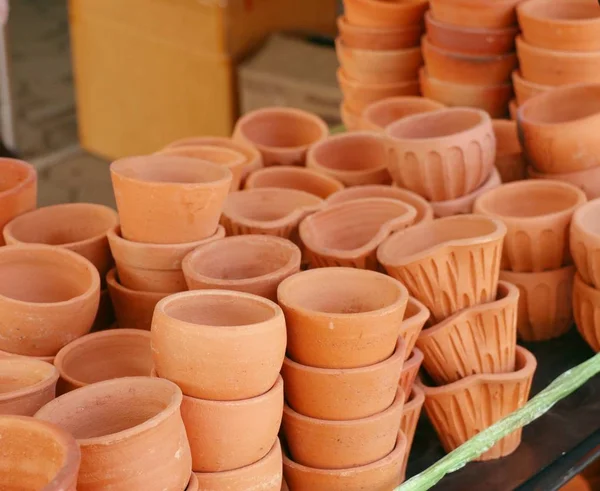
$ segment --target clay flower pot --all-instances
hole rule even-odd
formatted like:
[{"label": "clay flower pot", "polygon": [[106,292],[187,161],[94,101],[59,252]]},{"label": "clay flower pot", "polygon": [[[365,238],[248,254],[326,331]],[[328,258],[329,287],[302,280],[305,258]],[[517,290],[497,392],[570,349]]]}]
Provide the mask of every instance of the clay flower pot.
[{"label": "clay flower pot", "polygon": [[463,27],[484,28],[499,29],[508,27],[512,27],[517,24],[516,12],[515,8],[521,0],[499,0],[482,2],[479,0],[431,0],[431,15],[439,21],[445,23]]},{"label": "clay flower pot", "polygon": [[[9,222],[14,218],[24,213],[36,208],[37,196],[37,172],[33,166],[21,160],[6,158],[0,158],[0,166],[2,169],[0,180],[0,231]],[[0,246],[4,245],[4,239],[0,236]]]},{"label": "clay flower pot", "polygon": [[[425,392],[425,410],[446,452],[450,452],[477,434],[521,407],[527,402],[537,362],[533,354],[519,346],[516,350],[516,359],[515,370],[510,373],[473,375],[453,383],[438,387],[431,387],[421,384],[420,388]],[[521,442],[521,428],[505,437],[490,449],[475,460],[484,461],[500,458],[508,455],[515,451]]]},{"label": "clay flower pot", "polygon": [[401,201],[385,198],[367,198],[328,206],[303,220],[299,228],[300,240],[306,248],[310,264],[315,268],[322,267],[340,266],[374,270],[378,269],[376,254],[377,247],[392,233],[410,226],[414,223],[416,211],[413,207]]},{"label": "clay flower pot", "polygon": [[281,165],[304,165],[306,153],[310,146],[328,136],[329,130],[325,122],[316,115],[298,109],[273,107],[260,109],[247,113],[238,120],[233,132],[233,139],[238,142],[256,147],[262,155],[264,166]]},{"label": "clay flower pot", "polygon": [[288,278],[281,283],[278,290],[278,301],[285,314],[288,335],[287,352],[289,358],[304,365],[321,368],[351,368],[364,367],[378,363],[390,357],[395,350],[408,299],[408,292],[401,283],[381,273],[350,268],[321,268],[302,272]]},{"label": "clay flower pot", "polygon": [[250,293],[276,301],[278,286],[285,278],[300,271],[301,250],[289,240],[278,237],[258,235],[243,235],[225,238],[200,247],[187,255],[183,262],[183,269],[189,290],[222,289]]},{"label": "clay flower pot", "polygon": [[600,291],[586,284],[578,272],[575,276],[573,291],[573,309],[575,321],[578,330],[583,338],[595,352],[600,352],[600,324],[597,320],[600,315]]},{"label": "clay flower pot", "polygon": [[431,312],[433,321],[439,322],[459,311],[478,304],[493,301],[497,294],[497,285],[503,240],[506,233],[506,227],[500,220],[476,215],[461,215],[453,217],[448,217],[417,225],[396,233],[389,237],[378,249],[377,258],[389,274],[406,285],[411,295],[423,303]]},{"label": "clay flower pot", "polygon": [[0,316],[2,320],[0,327],[0,349],[12,353],[31,356],[53,356],[65,345],[90,331],[98,308],[100,292],[100,280],[98,272],[92,263],[74,252],[57,247],[44,245],[22,245],[0,247]]},{"label": "clay flower pot", "polygon": [[92,384],[58,397],[37,412],[36,418],[53,423],[70,432],[75,438],[81,450],[81,464],[76,490],[82,491],[112,488],[116,491],[140,489],[161,491],[167,489],[185,489],[191,472],[191,455],[180,411],[182,396],[181,390],[174,384],[166,380],[147,377],[127,377]]},{"label": "clay flower pot", "polygon": [[424,355],[419,349],[415,347],[405,362],[400,376],[399,385],[403,392],[407,401],[411,394],[420,369],[424,359]]},{"label": "clay flower pot", "polygon": [[568,51],[600,51],[600,40],[597,35],[600,30],[600,11],[594,2],[586,0],[537,0],[523,3],[516,9],[524,40],[532,45],[548,49]]},{"label": "clay flower pot", "polygon": [[400,339],[393,354],[384,361],[360,368],[344,369],[335,369],[315,368],[299,364],[286,357],[281,372],[284,380],[286,401],[293,410],[307,417],[332,421],[350,421],[369,417],[384,411],[392,405],[397,392],[400,374],[405,358],[405,343]]},{"label": "clay flower pot", "polygon": [[586,195],[589,201],[600,197],[600,166],[587,169],[582,171],[567,173],[562,173],[548,174],[540,172],[531,166],[527,166],[527,174],[530,179],[546,179],[563,181],[574,185],[581,189]]},{"label": "clay flower pot", "polygon": [[428,309],[419,301],[411,297],[409,297],[404,319],[403,320],[401,326],[400,336],[403,340],[406,346],[406,351],[405,358],[407,359],[411,356],[419,335],[421,331],[429,319],[430,313]]},{"label": "clay flower pot", "polygon": [[323,199],[336,192],[344,188],[344,185],[336,179],[310,169],[300,167],[280,166],[262,169],[251,174],[246,181],[245,189],[272,187],[290,189],[294,189],[307,192]]},{"label": "clay flower pot", "polygon": [[516,121],[494,120],[492,123],[496,139],[496,156],[495,165],[499,172],[503,183],[527,179],[526,162],[522,154],[522,149],[518,138]]},{"label": "clay flower pot", "polygon": [[312,147],[308,154],[306,166],[334,178],[348,186],[352,186],[368,184],[387,184],[391,182],[390,176],[387,167],[387,157],[384,138],[372,132],[365,132],[361,131],[335,135],[331,136],[322,142]]},{"label": "clay flower pot", "polygon": [[355,131],[361,129],[362,123],[360,113],[353,110],[349,108],[344,101],[340,106],[340,114],[342,122],[347,131]]},{"label": "clay flower pot", "polygon": [[0,440],[2,440],[2,465],[0,469],[0,481],[7,490],[13,489],[55,491],[77,491],[77,480],[81,457],[79,448],[75,440],[69,433],[54,425],[25,416],[0,416]]},{"label": "clay flower pot", "polygon": [[566,333],[570,329],[573,320],[572,309],[572,292],[575,269],[572,265],[555,270],[535,273],[518,273],[507,271],[500,271],[500,279],[516,285],[520,291],[517,328],[519,338],[525,341],[542,341],[558,337]]},{"label": "clay flower pot", "polygon": [[401,27],[390,27],[386,28],[367,26],[362,26],[351,23],[343,15],[338,17],[337,23],[340,39],[347,47],[352,48],[375,50],[388,50],[403,49],[418,46],[423,29],[422,25],[409,25]]},{"label": "clay flower pot", "polygon": [[598,214],[600,211],[600,200],[595,200],[582,206],[574,213],[571,224],[570,231],[570,249],[578,272],[587,284],[600,289],[600,232],[596,225]]},{"label": "clay flower pot", "polygon": [[57,369],[51,364],[31,358],[15,356],[11,357],[0,358],[0,378],[2,382],[0,392],[0,414],[7,414],[27,416],[32,416],[44,405],[55,397],[55,391],[59,374]]},{"label": "clay flower pot", "polygon": [[412,0],[400,2],[389,2],[377,0],[344,0],[344,8],[346,17],[349,24],[366,27],[385,28],[395,28],[413,26],[422,24],[424,14],[428,7],[428,2],[423,0]]},{"label": "clay flower pot", "polygon": [[70,343],[59,351],[54,362],[60,373],[60,379],[58,389],[60,394],[101,381],[124,377],[137,376],[149,376],[153,365],[150,344],[150,332],[134,329],[112,329],[107,331],[89,334]]},{"label": "clay flower pot", "polygon": [[529,99],[537,95],[552,89],[554,87],[547,85],[537,84],[523,78],[519,70],[515,70],[512,75],[512,79],[517,103],[519,106],[524,104]]},{"label": "clay flower pot", "polygon": [[490,117],[484,112],[476,109],[462,108],[454,108],[410,116],[394,123],[386,128],[390,157],[388,161],[388,168],[395,182],[400,186],[413,191],[431,201],[442,201],[458,198],[475,190],[487,180],[493,168],[495,156],[495,139]]},{"label": "clay flower pot", "polygon": [[425,396],[423,390],[418,386],[414,386],[409,398],[405,403],[403,409],[401,421],[400,430],[405,436],[407,440],[407,448],[403,468],[405,471],[407,464],[417,427],[425,400]]},{"label": "clay flower pot", "polygon": [[445,106],[438,102],[421,97],[407,96],[405,97],[394,97],[377,101],[370,105],[363,111],[362,118],[362,127],[366,130],[384,132],[386,127],[392,123],[411,115],[434,111],[445,108]]},{"label": "clay flower pot", "polygon": [[345,469],[373,463],[388,455],[395,447],[401,420],[405,397],[401,389],[398,389],[393,404],[385,410],[372,416],[350,421],[330,421],[311,418],[297,413],[287,405],[284,406],[282,424],[289,450],[290,458],[298,464],[318,469]]},{"label": "clay flower pot", "polygon": [[205,239],[215,233],[223,205],[231,184],[232,174],[226,167],[197,159],[171,156],[153,155],[149,156],[124,158],[113,162],[110,167],[111,177],[121,224],[122,238],[136,242],[170,244],[185,243]]},{"label": "clay flower pot", "polygon": [[122,238],[119,226],[109,230],[107,235],[111,250],[116,263],[120,284],[128,289],[146,292],[173,293],[187,290],[185,279],[182,269],[182,263],[185,256],[198,247],[225,237],[225,230],[220,224],[212,236],[195,242],[176,244],[156,244],[136,242]]},{"label": "clay flower pot", "polygon": [[152,350],[157,374],[178,384],[187,396],[218,401],[227,401],[253,398],[265,393],[275,384],[285,355],[286,333],[284,316],[280,308],[273,302],[251,294],[221,290],[202,290],[175,294],[160,301],[156,307],[152,323]]}]

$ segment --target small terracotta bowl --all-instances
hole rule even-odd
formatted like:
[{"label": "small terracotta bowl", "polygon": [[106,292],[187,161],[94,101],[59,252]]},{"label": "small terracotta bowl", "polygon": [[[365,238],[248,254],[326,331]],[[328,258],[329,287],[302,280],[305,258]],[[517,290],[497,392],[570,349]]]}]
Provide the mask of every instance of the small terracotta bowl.
[{"label": "small terracotta bowl", "polygon": [[403,391],[407,401],[412,391],[413,387],[424,359],[424,355],[419,349],[415,347],[405,362],[400,377],[399,386]]},{"label": "small terracotta bowl", "polygon": [[519,106],[524,104],[529,99],[536,95],[553,89],[553,86],[538,84],[534,83],[523,78],[519,70],[514,70],[512,76],[512,78],[516,100]]},{"label": "small terracotta bowl", "polygon": [[367,107],[362,114],[362,128],[366,130],[384,132],[386,127],[392,123],[411,115],[439,110],[446,106],[438,102],[421,97],[409,96],[404,97],[393,97],[375,102]]},{"label": "small terracotta bowl", "polygon": [[393,27],[387,28],[363,26],[349,23],[345,16],[338,16],[337,23],[338,29],[341,41],[349,48],[353,48],[373,50],[393,50],[411,48],[419,45],[420,40],[423,30],[422,25],[412,25],[401,27]]},{"label": "small terracotta bowl", "polygon": [[596,199],[580,207],[573,215],[570,228],[570,250],[579,274],[586,284],[600,289],[600,229],[597,224],[600,211],[600,200]]},{"label": "small terracotta bowl", "polygon": [[402,338],[406,346],[406,360],[410,357],[415,346],[418,336],[428,321],[430,316],[429,310],[419,301],[411,297],[409,297],[405,314],[401,327],[400,337]]},{"label": "small terracotta bowl", "polygon": [[[27,162],[15,159],[7,158],[0,158],[0,165],[2,169],[2,173],[0,179],[0,230],[2,230],[6,224],[16,217],[24,213],[36,208],[37,194],[37,172],[35,168]],[[4,245],[4,239],[0,235],[0,246]]]},{"label": "small terracotta bowl", "polygon": [[307,192],[323,199],[344,188],[344,185],[336,179],[311,169],[301,167],[283,166],[277,166],[256,171],[249,176],[246,182],[245,189],[272,187],[290,189],[294,189]]},{"label": "small terracotta bowl", "polygon": [[362,122],[360,112],[357,112],[348,107],[344,101],[340,106],[340,114],[342,122],[344,126],[347,131],[356,131],[362,129]]},{"label": "small terracotta bowl", "polygon": [[404,475],[410,454],[419,419],[421,414],[423,405],[425,400],[425,396],[423,391],[419,386],[414,385],[411,393],[404,405],[401,421],[400,430],[405,436],[407,440],[407,449],[404,462],[402,475]]},{"label": "small terracotta bowl", "polygon": [[546,174],[538,171],[531,166],[527,166],[527,174],[530,179],[546,179],[563,181],[574,185],[581,189],[586,195],[589,201],[600,197],[600,166],[590,168],[582,171],[567,173]]},{"label": "small terracotta bowl", "polygon": [[495,29],[499,29],[516,26],[517,22],[515,6],[522,0],[496,0],[492,2],[482,2],[479,0],[431,0],[431,15],[439,21],[456,26],[478,28]]},{"label": "small terracotta bowl", "polygon": [[428,2],[424,0],[413,0],[406,2],[383,2],[379,0],[347,0],[344,4],[345,13],[348,23],[358,26],[380,28],[395,28],[419,25],[423,24],[423,17],[425,12],[428,8]]},{"label": "small terracotta bowl", "polygon": [[600,317],[600,291],[586,284],[578,272],[575,276],[573,291],[573,309],[575,321],[579,333],[595,352],[600,352],[600,324],[598,320]]},{"label": "small terracotta bowl", "polygon": [[499,171],[501,179],[503,183],[527,179],[526,169],[526,162],[523,156],[522,151],[517,132],[517,125],[515,121],[503,120],[493,120],[492,123],[496,139],[496,155],[495,166]]}]

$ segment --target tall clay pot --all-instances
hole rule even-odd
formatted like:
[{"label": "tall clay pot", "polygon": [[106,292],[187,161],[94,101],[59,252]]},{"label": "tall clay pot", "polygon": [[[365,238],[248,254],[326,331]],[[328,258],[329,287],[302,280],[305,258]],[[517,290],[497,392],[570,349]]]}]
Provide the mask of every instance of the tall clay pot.
[{"label": "tall clay pot", "polygon": [[[7,158],[0,158],[0,231],[9,222],[14,218],[28,211],[35,209],[37,200],[37,173],[34,167],[26,162],[20,160]],[[0,236],[0,246],[4,245],[4,238]]]}]

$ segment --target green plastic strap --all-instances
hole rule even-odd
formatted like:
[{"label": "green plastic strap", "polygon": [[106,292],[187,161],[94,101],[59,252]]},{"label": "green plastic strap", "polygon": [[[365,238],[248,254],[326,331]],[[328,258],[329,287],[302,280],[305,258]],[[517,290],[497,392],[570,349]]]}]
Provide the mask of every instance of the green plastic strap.
[{"label": "green plastic strap", "polygon": [[543,390],[522,407],[480,433],[441,459],[435,464],[398,487],[393,491],[425,491],[437,484],[446,474],[457,471],[492,447],[496,443],[504,437],[516,430],[530,423],[544,414],[558,402],[569,395],[594,376],[600,373],[600,353],[583,363],[565,372],[557,378]]},{"label": "green plastic strap", "polygon": [[346,129],[344,125],[337,125],[339,126],[332,127],[330,130],[330,134],[335,134],[342,133],[346,131]]}]

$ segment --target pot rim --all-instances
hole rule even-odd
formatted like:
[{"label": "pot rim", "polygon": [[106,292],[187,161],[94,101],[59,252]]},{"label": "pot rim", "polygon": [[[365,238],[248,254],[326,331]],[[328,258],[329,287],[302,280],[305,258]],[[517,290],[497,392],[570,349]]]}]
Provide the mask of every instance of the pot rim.
[{"label": "pot rim", "polygon": [[542,91],[546,91],[551,90],[557,88],[552,86],[548,86],[527,80],[522,75],[520,69],[516,68],[512,73],[513,85],[521,85],[528,88]]},{"label": "pot rim", "polygon": [[154,153],[154,155],[179,156],[190,158],[195,158],[212,163],[216,163],[204,157],[196,157],[188,155],[183,155],[178,152],[208,149],[212,151],[219,151],[229,155],[231,157],[233,157],[232,161],[228,163],[217,163],[215,164],[231,168],[241,167],[247,164],[247,156],[242,152],[224,146],[204,144],[183,144],[176,146],[167,146]]},{"label": "pot rim", "polygon": [[385,127],[378,124],[373,118],[373,113],[377,113],[381,109],[391,106],[406,104],[414,104],[424,108],[429,106],[430,110],[406,115],[402,118],[410,116],[414,114],[421,114],[424,112],[431,112],[442,109],[445,109],[447,106],[437,101],[421,96],[392,96],[376,101],[366,106],[361,115],[362,120],[366,121],[384,131]]},{"label": "pot rim", "polygon": [[457,32],[472,35],[501,36],[508,36],[515,37],[520,31],[518,26],[510,26],[499,28],[479,28],[467,26],[460,26],[440,21],[433,17],[431,10],[428,10],[425,14],[425,20],[426,24],[430,24],[441,30]]},{"label": "pot rim", "polygon": [[123,294],[130,296],[134,296],[144,298],[151,300],[159,300],[167,296],[171,293],[157,292],[153,292],[134,290],[127,288],[122,285],[118,279],[117,270],[115,266],[106,274],[106,280],[108,288],[113,288]]},{"label": "pot rim", "polygon": [[382,35],[391,35],[398,33],[423,31],[423,27],[419,25],[400,26],[395,28],[385,27],[361,26],[349,23],[347,19],[346,15],[342,14],[337,17],[336,21],[338,26],[338,30],[346,29],[351,31],[358,32],[365,34]]},{"label": "pot rim", "polygon": [[598,212],[600,208],[600,197],[595,199],[591,200],[581,206],[574,212],[571,222],[571,229],[575,228],[583,235],[596,240],[600,240],[600,231],[591,230],[586,224],[587,219],[591,213]]},{"label": "pot rim", "polygon": [[562,2],[554,0],[530,0],[517,5],[517,13],[520,18],[522,16],[537,21],[545,22],[556,26],[575,27],[582,27],[582,24],[600,24],[600,14],[594,18],[579,18],[575,19],[555,18],[537,15],[535,15],[540,13],[540,6],[544,6],[550,4],[556,5],[561,4],[568,7],[576,3],[583,5],[590,4],[584,0],[585,1],[570,0],[567,2]]},{"label": "pot rim", "polygon": [[[426,69],[426,66],[422,66],[419,71],[419,80],[423,79],[429,83],[433,83],[439,87],[445,87],[449,90],[456,92],[480,93],[486,91],[504,91],[508,90],[512,92],[513,85],[509,82],[493,85],[467,85],[444,81],[430,76]],[[461,108],[463,107],[456,106],[453,108]]]},{"label": "pot rim", "polygon": [[[407,312],[408,310],[408,306],[411,304],[418,309],[418,312],[407,318],[405,312],[405,316],[402,322],[400,331],[401,333],[407,329],[412,329],[412,324],[417,324],[422,324],[424,329],[427,322],[431,316],[430,310],[421,302],[415,298],[410,295],[407,304]],[[409,323],[411,324],[408,328],[405,325]]]},{"label": "pot rim", "polygon": [[363,5],[374,9],[392,12],[405,11],[412,10],[428,2],[428,0],[409,0],[401,2],[383,2],[380,0],[352,0]]},{"label": "pot rim", "polygon": [[[378,84],[361,82],[355,80],[349,77],[342,67],[339,67],[336,72],[337,79],[340,84],[345,84],[354,88],[370,90],[384,90],[394,88],[398,88],[398,89],[410,87],[419,84],[418,80],[412,80],[395,82],[379,83]],[[357,133],[357,131],[351,131],[353,132],[341,133],[333,136],[337,136],[348,135]],[[318,143],[317,141],[313,146]]]},{"label": "pot rim", "polygon": [[252,167],[253,163],[258,168],[263,168],[263,160],[259,150],[251,145],[240,142],[228,137],[208,136],[194,136],[175,140],[163,148],[169,148],[199,145],[208,145],[231,149],[239,152],[246,156],[248,166]]},{"label": "pot rim", "polygon": [[[309,176],[309,177],[336,188],[335,192],[344,189],[344,185],[338,180],[332,177],[306,167],[290,166],[273,166],[269,167],[258,169],[250,174],[246,180],[244,189],[257,189],[269,187],[274,187],[282,189],[297,189],[293,188],[274,186],[256,186],[255,181],[264,175],[275,174],[273,175],[281,174],[294,176],[295,175]],[[320,198],[325,200],[316,194],[314,194]]]},{"label": "pot rim", "polygon": [[37,172],[34,166],[23,160],[14,158],[0,157],[0,165],[4,165],[7,164],[24,169],[26,172],[25,178],[14,186],[4,190],[0,191],[0,198],[4,198],[9,195],[18,193],[29,185],[37,183]]},{"label": "pot rim", "polygon": [[421,45],[412,47],[387,50],[381,50],[361,48],[355,48],[347,46],[342,40],[341,36],[337,36],[335,39],[336,50],[345,50],[356,55],[365,57],[366,56],[373,58],[378,58],[382,61],[391,58],[396,58],[413,55],[421,52]]},{"label": "pot rim", "polygon": [[[543,48],[533,45],[524,40],[522,35],[520,33],[515,39],[518,54],[525,54],[527,51],[532,57],[556,58],[564,61],[568,60],[571,64],[576,63],[580,60],[595,59],[600,60],[600,51],[568,51]],[[571,84],[566,85],[570,86]]]},{"label": "pot rim", "polygon": [[600,303],[600,290],[598,290],[592,286],[588,285],[584,280],[581,275],[577,270],[575,274],[573,289],[578,290],[580,294],[588,298],[592,298],[596,303]]},{"label": "pot rim", "polygon": [[411,393],[407,401],[405,402],[403,410],[403,414],[413,411],[418,408],[422,406],[425,400],[425,393],[421,387],[416,383],[412,387]]},{"label": "pot rim", "polygon": [[446,58],[454,60],[464,61],[476,64],[481,63],[493,63],[505,61],[511,59],[516,60],[517,55],[516,51],[498,54],[493,54],[479,55],[455,52],[435,45],[430,42],[426,34],[421,37],[421,44],[422,48],[437,52]]},{"label": "pot rim", "polygon": [[537,278],[537,284],[548,283],[547,278],[567,276],[571,274],[571,272],[575,270],[575,265],[571,264],[570,265],[564,266],[558,269],[535,272],[516,272],[505,270],[501,270],[500,275],[504,277],[502,280],[514,284],[518,282],[513,280],[523,279],[528,280],[527,283],[530,283],[532,279]]},{"label": "pot rim", "polygon": [[[8,364],[13,365],[22,365],[34,367],[38,367],[41,369],[46,369],[49,371],[43,379],[31,385],[7,392],[0,393],[0,402],[4,402],[23,398],[50,387],[58,381],[59,375],[59,371],[53,364],[40,360],[23,356],[9,356],[0,360],[0,368],[4,365]],[[50,365],[50,369],[46,368]]]},{"label": "pot rim", "polygon": [[192,470],[191,474],[190,479],[186,488],[184,491],[188,491],[190,490],[197,491],[198,489],[199,484],[198,479],[195,473]]},{"label": "pot rim", "polygon": [[596,179],[593,176],[595,173],[600,172],[600,167],[593,167],[577,171],[564,173],[549,174],[539,171],[532,166],[528,164],[527,169],[528,176],[533,179],[538,179],[553,180],[571,182],[569,178],[575,178],[579,177],[584,180],[587,175],[591,179]]},{"label": "pot rim", "polygon": [[415,369],[415,368],[420,367],[424,359],[424,354],[420,349],[415,346],[412,351],[408,359],[405,360],[401,373],[405,373]]}]

